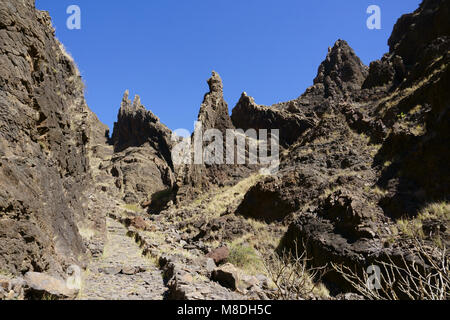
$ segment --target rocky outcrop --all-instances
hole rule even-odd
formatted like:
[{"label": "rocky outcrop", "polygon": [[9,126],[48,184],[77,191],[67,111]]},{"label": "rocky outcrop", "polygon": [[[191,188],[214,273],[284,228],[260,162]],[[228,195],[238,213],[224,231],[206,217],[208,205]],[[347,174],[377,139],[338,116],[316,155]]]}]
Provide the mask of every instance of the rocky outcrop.
[{"label": "rocky outcrop", "polygon": [[276,129],[280,130],[280,146],[287,147],[292,144],[308,129],[315,125],[315,117],[311,115],[305,114],[299,109],[293,101],[286,110],[257,105],[252,97],[250,97],[244,92],[239,101],[233,110],[231,118],[235,127],[245,130],[252,129],[258,130],[263,129],[271,130]]},{"label": "rocky outcrop", "polygon": [[28,272],[24,278],[27,287],[26,294],[28,299],[40,300],[44,299],[59,300],[65,300],[74,299],[80,290],[71,289],[67,286],[66,282],[62,279],[56,278],[45,274],[33,272]]},{"label": "rocky outcrop", "polygon": [[[399,218],[413,218],[430,202],[448,202],[450,196],[448,173],[449,152],[442,142],[449,139],[448,109],[450,105],[448,90],[449,82],[448,2],[425,0],[416,12],[399,19],[389,43],[392,50],[379,61],[372,62],[368,71],[344,41],[338,41],[320,67],[315,83],[295,102],[302,113],[313,112],[318,119],[317,123],[299,136],[282,157],[278,176],[264,179],[249,190],[237,210],[237,214],[272,223],[280,220],[291,225],[279,247],[295,250],[295,244],[303,245],[315,266],[322,266],[329,263],[342,264],[359,272],[376,261],[392,261],[402,264],[402,256],[407,255],[408,241],[393,232]],[[341,289],[350,290],[348,283],[335,272],[326,275],[329,282]],[[448,219],[441,217],[437,225],[448,225]],[[439,239],[447,244],[450,237],[446,234]],[[278,104],[275,109],[286,110],[286,104]],[[426,237],[426,241],[432,242],[432,237]],[[441,232],[434,228],[433,234]]]},{"label": "rocky outcrop", "polygon": [[324,62],[320,65],[317,76],[314,80],[314,85],[322,84],[325,92],[325,97],[333,96],[355,90],[359,90],[367,75],[367,68],[356,55],[352,48],[351,48],[345,40],[339,40],[335,43],[334,47],[329,49],[328,54]]},{"label": "rocky outcrop", "polygon": [[123,98],[118,116],[118,120],[115,124],[112,139],[114,146],[114,154],[109,165],[103,168],[109,172],[115,179],[115,185],[125,202],[129,204],[135,204],[148,203],[148,206],[152,205],[152,209],[158,209],[171,200],[171,192],[175,187],[175,178],[171,152],[172,145],[171,136],[171,131],[164,125],[159,120],[155,115],[141,104],[139,96],[136,96],[133,103],[129,100],[127,91]]},{"label": "rocky outcrop", "polygon": [[332,113],[320,121],[315,129],[305,133],[299,141],[291,147],[285,155],[281,157],[280,169],[277,175],[268,177],[258,183],[249,190],[237,210],[238,214],[269,222],[273,222],[282,220],[304,207],[312,205],[323,193],[346,184],[353,184],[356,189],[374,183],[374,176],[370,168],[372,160],[370,154],[374,152],[374,148],[366,145],[366,141],[357,134],[353,133],[348,124],[344,115],[338,112],[337,114]]},{"label": "rocky outcrop", "polygon": [[[227,148],[235,148],[235,145],[227,145],[226,140],[226,132],[230,129],[235,129],[229,114],[228,106],[223,97],[223,85],[221,77],[217,72],[213,71],[211,78],[207,81],[209,86],[209,91],[205,96],[198,115],[198,121],[201,125],[197,130],[198,135],[192,134],[191,141],[192,163],[180,165],[176,168],[177,182],[179,189],[177,195],[179,202],[183,199],[188,199],[201,192],[212,185],[218,186],[231,185],[236,183],[241,179],[246,177],[254,170],[254,166],[248,165],[226,164],[226,152]],[[214,163],[209,163],[205,154],[205,150],[211,142],[215,141],[216,137],[211,138],[208,142],[204,135],[209,129],[214,129],[220,131],[222,140],[223,151],[222,156],[218,161],[210,161]],[[203,164],[194,164],[194,148],[196,144],[202,144],[202,156]],[[196,137],[201,140],[195,141]],[[221,164],[216,162],[223,162]]]},{"label": "rocky outcrop", "polygon": [[305,93],[297,99],[285,103],[281,103],[268,107],[255,104],[254,99],[244,93],[236,106],[233,110],[232,119],[235,126],[246,130],[251,128],[256,129],[280,129],[280,145],[287,148],[296,142],[307,130],[317,126],[318,118],[334,104],[355,95],[361,88],[368,74],[368,68],[362,63],[348,43],[339,39],[329,51],[326,58],[319,67],[317,76],[314,80],[314,85],[307,89]]},{"label": "rocky outcrop", "polygon": [[212,272],[212,276],[211,276],[213,280],[218,282],[219,283],[224,287],[228,288],[232,290],[236,290],[238,286],[239,278],[238,271],[232,264],[228,263],[224,265],[217,268]]},{"label": "rocky outcrop", "polygon": [[223,246],[212,251],[207,254],[206,257],[213,259],[214,263],[218,265],[225,262],[228,259],[230,252],[228,248],[229,247]]},{"label": "rocky outcrop", "polygon": [[392,56],[387,54],[380,60],[375,61],[370,64],[368,77],[365,80],[362,86],[363,89],[369,89],[375,87],[387,86],[392,85],[399,84],[405,78],[406,74],[406,68],[403,62],[403,59],[399,56]]},{"label": "rocky outcrop", "polygon": [[[413,216],[432,199],[436,201],[448,199],[450,192],[449,170],[446,164],[450,159],[450,154],[441,141],[445,141],[450,136],[448,115],[449,111],[450,96],[447,89],[450,83],[450,37],[448,18],[449,6],[446,1],[424,1],[416,12],[402,17],[394,28],[393,34],[389,41],[391,49],[389,56],[391,61],[403,59],[404,63],[405,76],[395,88],[395,93],[377,106],[374,116],[379,117],[390,130],[377,157],[377,162],[393,162],[381,172],[378,184],[389,191],[380,204],[388,215],[396,218],[406,215]],[[421,40],[417,41],[418,36]]]},{"label": "rocky outcrop", "polygon": [[450,4],[444,0],[424,0],[415,12],[402,16],[395,25],[391,36],[388,42],[391,54],[395,53],[403,59],[406,65],[414,65],[417,61],[422,51],[434,41],[439,38],[448,38],[450,31],[450,22],[448,18],[450,13]]},{"label": "rocky outcrop", "polygon": [[79,291],[78,289],[71,288],[67,281],[61,278],[48,275],[48,274],[33,272],[27,272],[24,277],[11,278],[11,277],[0,276],[0,300],[41,300],[45,299],[50,300],[71,300],[75,298]]},{"label": "rocky outcrop", "polygon": [[141,104],[140,98],[137,94],[132,103],[128,98],[129,92],[126,91],[123,98],[119,112],[117,121],[114,125],[114,130],[112,136],[112,142],[114,146],[114,151],[117,153],[121,152],[130,147],[140,147],[147,144],[158,152],[163,159],[172,167],[171,154],[171,131],[164,125],[160,121],[152,112],[148,110]]},{"label": "rocky outcrop", "polygon": [[269,223],[277,221],[281,221],[288,215],[296,210],[297,206],[294,199],[292,199],[293,194],[285,189],[282,181],[273,177],[268,177],[251,188],[246,194],[244,199],[237,209],[236,214],[262,221]]},{"label": "rocky outcrop", "polygon": [[227,104],[224,99],[223,94],[223,85],[221,77],[217,72],[213,71],[211,77],[208,81],[209,91],[205,96],[198,115],[198,121],[202,123],[203,130],[216,129],[225,132],[226,129],[233,129],[234,127],[231,121]]},{"label": "rocky outcrop", "polygon": [[86,105],[83,92],[84,88],[80,75],[74,62],[54,36],[54,31],[48,13],[36,10],[32,0],[18,1],[7,0],[0,3],[0,269],[16,274],[22,274],[28,271],[63,273],[68,265],[82,263],[85,249],[76,224],[90,214],[85,206],[84,192],[90,180],[90,163],[91,147],[105,137],[106,129]]}]

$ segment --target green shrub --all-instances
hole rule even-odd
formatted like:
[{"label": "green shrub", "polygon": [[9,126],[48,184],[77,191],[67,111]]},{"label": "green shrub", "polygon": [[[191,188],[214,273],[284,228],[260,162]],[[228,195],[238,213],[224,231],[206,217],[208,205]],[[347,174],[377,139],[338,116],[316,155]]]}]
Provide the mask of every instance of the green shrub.
[{"label": "green shrub", "polygon": [[235,244],[231,246],[230,253],[229,258],[228,256],[228,261],[237,267],[243,269],[247,271],[255,271],[261,269],[262,265],[260,257],[252,246],[240,244]]}]

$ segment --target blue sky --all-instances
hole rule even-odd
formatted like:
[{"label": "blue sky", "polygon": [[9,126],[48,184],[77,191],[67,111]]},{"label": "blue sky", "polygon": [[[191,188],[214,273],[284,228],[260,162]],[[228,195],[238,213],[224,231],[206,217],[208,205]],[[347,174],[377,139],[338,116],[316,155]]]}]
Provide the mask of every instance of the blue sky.
[{"label": "blue sky", "polygon": [[[291,0],[210,0],[130,0],[126,1],[86,0],[36,0],[36,8],[50,12],[57,36],[74,58],[78,65],[86,85],[86,97],[90,108],[112,129],[124,91],[129,88],[131,95],[139,94],[144,105],[151,110],[171,129],[185,128],[191,131],[204,95],[208,90],[206,82],[213,70],[219,72],[224,82],[224,93],[230,109],[234,107],[243,91],[254,97],[257,103],[268,105],[297,98],[311,85],[321,61],[325,58],[328,48],[338,39],[346,39],[366,65],[379,58],[388,51],[387,42],[395,22],[402,14],[412,12],[419,6],[420,0],[349,0],[343,1],[329,0],[313,1]],[[369,16],[366,12],[369,5],[380,5],[382,16],[382,30],[369,30],[366,26],[366,21]],[[67,7],[73,4],[81,8],[81,30],[70,30],[66,28]]]}]

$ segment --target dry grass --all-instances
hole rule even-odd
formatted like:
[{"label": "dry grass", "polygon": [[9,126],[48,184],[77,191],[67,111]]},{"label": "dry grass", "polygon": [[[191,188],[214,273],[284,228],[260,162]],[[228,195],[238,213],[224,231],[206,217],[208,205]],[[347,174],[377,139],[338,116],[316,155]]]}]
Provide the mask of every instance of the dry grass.
[{"label": "dry grass", "polygon": [[336,186],[338,187],[329,188],[325,189],[318,199],[323,200],[327,198],[331,195],[337,192],[338,191],[343,190],[343,187],[341,186]]},{"label": "dry grass", "polygon": [[187,219],[185,218],[175,216],[171,217],[175,222],[190,222],[198,220],[199,217],[208,222],[213,219],[220,217],[228,208],[234,204],[239,204],[243,199],[248,190],[263,178],[263,175],[255,174],[241,181],[234,186],[214,189],[207,193],[201,195],[189,203],[182,207],[188,210],[199,208],[202,209],[200,213]]},{"label": "dry grass", "polygon": [[410,238],[417,236],[422,239],[425,237],[425,236],[422,229],[422,221],[419,219],[414,219],[410,220],[406,219],[399,219],[397,222],[397,226],[399,233],[406,236]]},{"label": "dry grass", "polygon": [[411,133],[415,136],[421,136],[426,134],[427,130],[426,131],[426,126],[421,124],[419,124],[410,129]]},{"label": "dry grass", "polygon": [[[426,236],[423,231],[423,222],[432,219],[443,220],[446,225],[450,220],[450,204],[445,201],[441,202],[437,202],[431,203],[422,209],[419,213],[416,218],[412,219],[403,218],[398,220],[396,226],[390,227],[394,235],[399,234],[406,236],[409,238],[414,239],[412,238],[424,239]],[[442,248],[442,239],[438,236],[433,236],[433,240],[436,246]]]},{"label": "dry grass", "polygon": [[319,145],[323,145],[328,144],[334,141],[335,140],[335,136],[333,136],[334,134],[331,136],[320,136],[313,139],[310,143],[310,144]]},{"label": "dry grass", "polygon": [[437,219],[450,220],[450,204],[446,201],[441,201],[443,202],[439,202],[431,203],[421,210],[418,216],[418,218],[422,220],[431,219]]},{"label": "dry grass", "polygon": [[242,201],[245,195],[249,189],[262,179],[262,176],[258,174],[249,177],[241,181],[237,184],[231,187],[225,188],[215,196],[211,200],[206,207],[206,211],[214,216],[218,216],[225,211],[227,207],[231,204],[236,201]]},{"label": "dry grass", "polygon": [[392,161],[385,161],[383,165],[384,168],[387,168],[391,166],[392,165]]},{"label": "dry grass", "polygon": [[361,141],[367,144],[369,144],[371,140],[369,136],[363,133],[362,133],[358,135],[360,136],[359,137]]},{"label": "dry grass", "polygon": [[383,197],[387,195],[389,191],[382,189],[377,186],[376,186],[370,190],[370,192],[378,196],[379,196]]},{"label": "dry grass", "polygon": [[254,246],[260,248],[258,247],[276,248],[279,244],[281,238],[280,234],[286,234],[288,226],[278,226],[277,233],[275,230],[271,230],[266,223],[252,219],[251,218],[247,219],[243,218],[247,224],[249,224],[254,230],[254,234],[248,235],[246,241],[247,241]]},{"label": "dry grass", "polygon": [[0,269],[0,278],[4,278],[11,279],[13,278],[13,276],[9,271],[3,270]]},{"label": "dry grass", "polygon": [[411,109],[408,113],[410,115],[414,115],[420,112],[422,109],[423,108],[422,105],[416,105],[415,107]]},{"label": "dry grass", "polygon": [[138,204],[124,204],[122,207],[126,210],[134,212],[141,212],[143,211],[140,205]]},{"label": "dry grass", "polygon": [[425,135],[427,131],[426,129],[426,125],[424,124],[418,124],[414,121],[409,120],[402,112],[402,116],[398,118],[400,121],[398,122],[399,126],[403,131],[407,131],[411,132],[414,136],[420,136]]}]

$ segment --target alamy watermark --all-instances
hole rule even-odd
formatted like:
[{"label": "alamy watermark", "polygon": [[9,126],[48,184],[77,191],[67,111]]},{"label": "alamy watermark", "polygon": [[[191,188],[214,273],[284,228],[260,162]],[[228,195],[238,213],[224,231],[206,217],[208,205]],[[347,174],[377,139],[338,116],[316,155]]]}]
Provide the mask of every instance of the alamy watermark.
[{"label": "alamy watermark", "polygon": [[66,13],[70,15],[67,19],[66,21],[66,25],[69,30],[80,30],[81,28],[81,10],[79,6],[77,5],[71,5],[67,7]]},{"label": "alamy watermark", "polygon": [[[71,5],[67,7],[66,13],[70,15],[67,19],[66,25],[69,30],[81,30],[81,8],[77,5]],[[376,5],[371,5],[367,8],[366,13],[370,15],[366,21],[366,25],[369,30],[381,30],[381,10],[380,6]]]},{"label": "alamy watermark", "polygon": [[366,272],[368,276],[367,279],[366,285],[369,290],[379,290],[382,288],[381,283],[381,270],[379,266],[375,265],[372,265],[367,268]]},{"label": "alamy watermark", "polygon": [[381,8],[377,5],[370,5],[367,9],[367,14],[370,14],[366,22],[367,28],[370,30],[380,30],[381,28]]},{"label": "alamy watermark", "polygon": [[279,154],[280,150],[279,141],[279,129],[274,129],[270,130],[264,129],[259,130],[251,129],[245,131],[241,129],[231,129],[225,130],[225,137],[223,132],[217,129],[209,129],[204,131],[201,122],[196,122],[195,127],[194,134],[191,138],[190,132],[185,129],[178,129],[173,132],[172,139],[176,143],[172,150],[172,158],[175,165],[185,165],[189,164],[204,165],[242,165],[246,164],[253,165],[261,165],[263,168],[261,173],[266,174],[275,174],[278,172],[280,160]]}]

